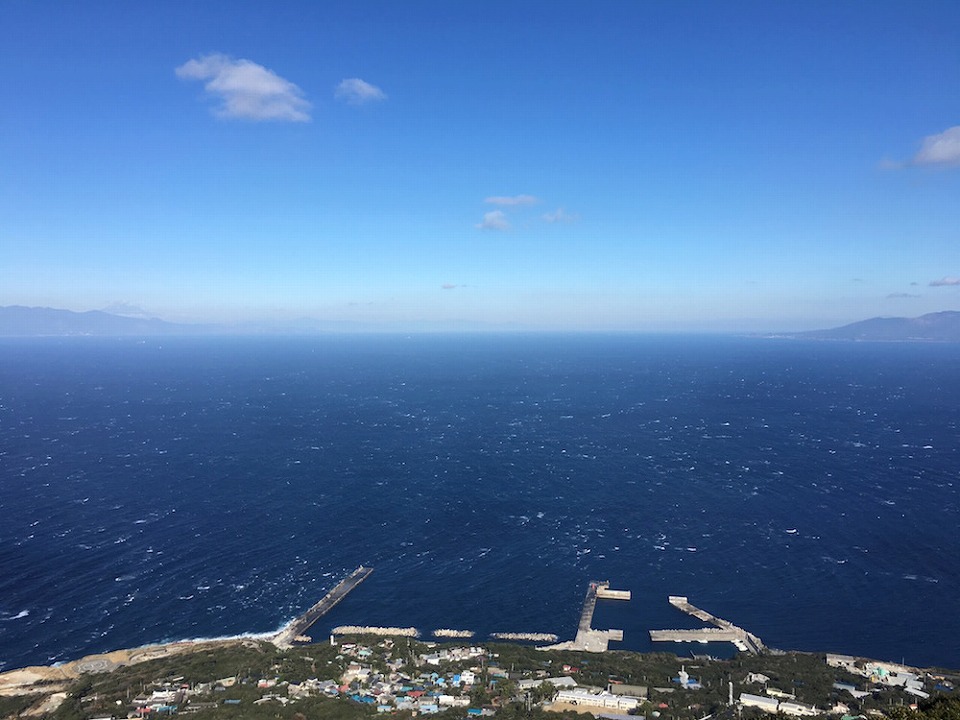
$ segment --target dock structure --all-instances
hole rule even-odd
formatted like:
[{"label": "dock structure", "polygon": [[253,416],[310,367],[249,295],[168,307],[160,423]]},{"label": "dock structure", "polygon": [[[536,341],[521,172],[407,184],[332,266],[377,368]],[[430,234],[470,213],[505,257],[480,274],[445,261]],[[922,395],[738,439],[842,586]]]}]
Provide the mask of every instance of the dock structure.
[{"label": "dock structure", "polygon": [[448,638],[471,638],[475,635],[475,631],[470,630],[454,629],[446,628],[441,628],[433,631],[432,633],[434,637]]},{"label": "dock structure", "polygon": [[290,648],[297,639],[304,636],[306,632],[317,620],[328,612],[372,573],[373,568],[361,565],[346,578],[339,583],[318,602],[301,615],[293,620],[270,640],[280,648]]},{"label": "dock structure", "polygon": [[492,639],[513,641],[518,640],[522,641],[545,642],[557,642],[558,636],[552,633],[502,632],[495,632],[490,635]]},{"label": "dock structure", "polygon": [[597,599],[612,599],[629,601],[631,598],[631,591],[627,590],[614,590],[605,585],[600,585],[597,589]]},{"label": "dock structure", "polygon": [[611,599],[630,600],[630,591],[610,590],[608,581],[592,581],[588,587],[583,606],[575,640],[560,643],[540,649],[577,650],[589,652],[606,652],[610,641],[623,641],[623,630],[597,630],[592,627],[593,616],[598,599]]},{"label": "dock structure", "polygon": [[714,626],[709,628],[689,629],[650,630],[651,641],[684,642],[714,642],[723,641],[733,643],[739,650],[756,654],[764,653],[767,648],[759,637],[737,626],[731,622],[715,616],[691,604],[686,596],[668,596],[670,604],[688,614]]},{"label": "dock structure", "polygon": [[418,629],[414,627],[394,627],[372,626],[359,626],[352,625],[348,626],[338,626],[333,628],[330,632],[332,636],[346,635],[368,635],[387,636],[410,637],[419,637],[420,633]]},{"label": "dock structure", "polygon": [[597,592],[599,583],[591,582],[588,587],[583,606],[580,621],[578,627],[578,634],[585,632],[589,632],[592,628],[592,620],[596,605],[597,597]]}]

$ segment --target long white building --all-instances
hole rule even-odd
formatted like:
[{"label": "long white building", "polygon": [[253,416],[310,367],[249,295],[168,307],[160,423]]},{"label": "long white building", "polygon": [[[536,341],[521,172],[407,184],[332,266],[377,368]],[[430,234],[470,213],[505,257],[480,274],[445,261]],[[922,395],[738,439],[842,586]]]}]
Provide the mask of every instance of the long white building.
[{"label": "long white building", "polygon": [[628,711],[636,708],[639,704],[639,699],[635,697],[614,694],[604,691],[591,692],[583,689],[572,689],[570,690],[560,690],[555,698],[555,702],[565,703],[575,705],[583,705],[607,709],[613,709],[623,711]]}]

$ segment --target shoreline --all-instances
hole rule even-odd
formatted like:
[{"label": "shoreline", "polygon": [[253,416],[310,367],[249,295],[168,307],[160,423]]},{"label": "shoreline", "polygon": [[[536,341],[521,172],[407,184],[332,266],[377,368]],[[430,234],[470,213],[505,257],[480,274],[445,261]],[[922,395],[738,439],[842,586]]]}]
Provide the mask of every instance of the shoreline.
[{"label": "shoreline", "polygon": [[134,665],[155,659],[232,646],[246,642],[269,641],[274,633],[256,635],[248,634],[218,638],[180,640],[166,643],[150,644],[133,648],[116,650],[84,656],[78,659],[49,665],[36,665],[19,668],[0,673],[0,696],[32,694],[26,689],[39,684],[37,692],[46,694],[57,690],[59,685],[66,684],[87,673],[109,672],[118,667]]},{"label": "shoreline", "polygon": [[[120,667],[134,665],[156,659],[252,643],[267,642],[272,644],[278,633],[246,634],[209,638],[186,639],[164,643],[149,644],[137,647],[87,655],[75,660],[48,665],[33,665],[0,672],[0,696],[11,696],[35,694],[48,695],[66,689],[67,685],[84,674],[108,672]],[[911,671],[934,671],[937,667],[923,668],[895,663]],[[889,661],[857,657],[867,662],[885,663]],[[493,643],[517,644],[507,640],[491,639]],[[644,655],[632,650],[621,650],[617,652]],[[803,651],[785,651],[803,654],[822,654]],[[462,638],[446,638],[447,643]],[[419,641],[429,645],[437,641]],[[554,647],[545,647],[544,650],[562,649]]]}]

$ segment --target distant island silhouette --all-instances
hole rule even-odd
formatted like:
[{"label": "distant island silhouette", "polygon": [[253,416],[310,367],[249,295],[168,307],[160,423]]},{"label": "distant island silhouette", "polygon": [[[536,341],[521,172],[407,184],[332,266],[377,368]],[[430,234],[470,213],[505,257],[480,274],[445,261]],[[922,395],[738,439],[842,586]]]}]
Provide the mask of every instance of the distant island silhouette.
[{"label": "distant island silhouette", "polygon": [[960,311],[942,311],[913,318],[895,317],[877,317],[830,329],[778,335],[791,338],[873,342],[960,342]]},{"label": "distant island silhouette", "polygon": [[0,306],[0,336],[15,337],[70,336],[149,336],[183,334],[197,334],[204,331],[204,326],[183,325],[168,322],[155,318],[133,317],[114,314],[102,311],[77,312],[45,307],[15,306]]},{"label": "distant island silhouette", "polygon": [[[87,336],[130,336],[134,337],[192,335],[269,334],[289,332],[303,334],[345,331],[360,331],[365,328],[354,322],[321,321],[308,318],[276,323],[256,322],[233,324],[202,324],[174,323],[151,317],[122,315],[100,310],[81,312],[45,307],[14,306],[0,306],[0,337]],[[877,317],[830,329],[800,332],[764,333],[764,337],[873,342],[960,342],[960,311],[942,311],[913,318],[895,317]]]}]

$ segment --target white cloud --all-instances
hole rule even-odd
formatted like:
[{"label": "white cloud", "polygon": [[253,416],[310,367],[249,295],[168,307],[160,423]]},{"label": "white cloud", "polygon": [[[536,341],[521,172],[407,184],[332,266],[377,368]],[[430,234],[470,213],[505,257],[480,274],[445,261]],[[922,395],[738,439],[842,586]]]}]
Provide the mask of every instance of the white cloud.
[{"label": "white cloud", "polygon": [[954,126],[938,134],[928,136],[923,139],[920,150],[912,159],[913,164],[920,165],[960,165],[960,126]]},{"label": "white cloud", "polygon": [[956,286],[960,286],[960,278],[956,277],[948,277],[950,276],[939,279],[939,280],[932,280],[929,284],[930,287]]},{"label": "white cloud", "polygon": [[487,230],[504,231],[510,229],[511,225],[507,220],[505,215],[500,209],[484,213],[482,221],[476,227],[482,230]]},{"label": "white cloud", "polygon": [[493,204],[501,206],[518,206],[531,205],[539,202],[537,197],[529,195],[519,195],[515,196],[493,196],[485,198],[484,203]]},{"label": "white cloud", "polygon": [[352,105],[359,105],[371,102],[386,100],[387,96],[380,88],[365,81],[359,78],[350,78],[342,80],[336,88],[334,94],[336,99],[343,100]]},{"label": "white cloud", "polygon": [[175,69],[176,75],[183,79],[207,81],[204,88],[208,94],[219,99],[222,103],[215,113],[221,117],[260,120],[274,120],[306,122],[311,119],[309,114],[310,104],[299,87],[259,64],[243,59],[236,60],[226,55],[217,53],[190,60]]},{"label": "white cloud", "polygon": [[548,223],[563,223],[568,224],[573,223],[579,220],[579,215],[568,213],[562,208],[558,208],[555,212],[548,212],[542,215],[543,220]]}]

